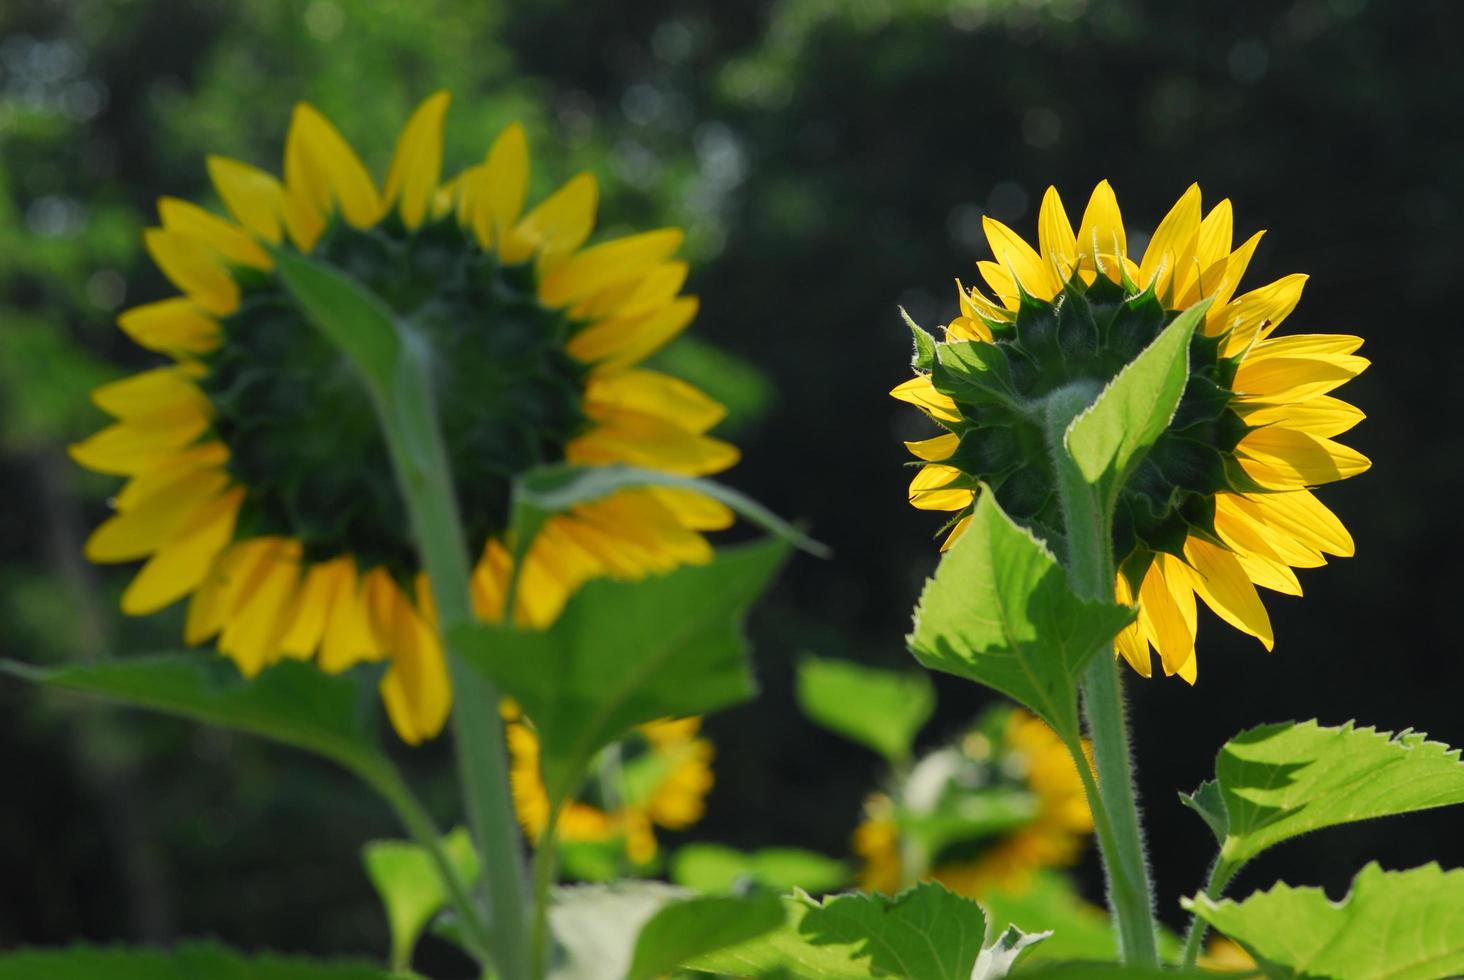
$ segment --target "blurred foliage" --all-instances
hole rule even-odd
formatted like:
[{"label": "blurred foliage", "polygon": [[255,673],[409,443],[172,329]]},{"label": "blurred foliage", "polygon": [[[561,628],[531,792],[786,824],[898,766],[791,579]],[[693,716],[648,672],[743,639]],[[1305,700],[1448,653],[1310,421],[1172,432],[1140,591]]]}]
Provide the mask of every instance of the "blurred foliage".
[{"label": "blurred foliage", "polygon": [[[0,6],[0,644],[9,655],[46,663],[177,646],[179,614],[122,622],[114,601],[128,570],[85,568],[79,549],[113,485],[72,468],[63,446],[101,421],[83,395],[97,380],[149,360],[110,325],[117,310],[167,293],[138,243],[160,194],[207,199],[204,157],[223,152],[277,170],[291,104],[308,98],[326,111],[378,169],[411,105],[438,86],[453,89],[448,166],[474,161],[507,120],[526,124],[542,188],[586,167],[601,177],[607,228],[684,224],[703,306],[695,344],[664,356],[729,403],[745,460],[730,480],[835,546],[834,562],[802,559],[756,624],[764,697],[710,723],[719,751],[718,786],[698,835],[750,850],[778,843],[843,854],[871,771],[868,754],[808,725],[794,709],[793,664],[802,651],[899,664],[911,606],[936,557],[929,516],[906,508],[900,441],[925,431],[883,394],[904,376],[909,342],[896,308],[930,324],[954,312],[953,276],[971,276],[984,213],[1029,230],[1046,183],[1080,194],[1102,177],[1113,179],[1131,227],[1154,221],[1190,180],[1236,202],[1239,232],[1269,226],[1250,281],[1299,270],[1313,275],[1296,323],[1364,334],[1379,365],[1358,383],[1355,400],[1374,416],[1358,433],[1375,472],[1327,496],[1357,534],[1359,559],[1306,575],[1307,603],[1274,603],[1279,650],[1267,660],[1208,622],[1200,684],[1133,683],[1137,748],[1170,921],[1207,833],[1169,794],[1206,778],[1216,746],[1244,726],[1279,716],[1356,717],[1464,742],[1454,695],[1464,680],[1453,632],[1461,574],[1438,502],[1464,491],[1451,376],[1464,353],[1451,302],[1461,257],[1452,226],[1464,213],[1464,135],[1457,118],[1464,75],[1448,70],[1464,10],[1444,1],[1295,0],[1191,6],[1140,0],[771,0],[751,3],[385,0],[26,0]],[[396,833],[388,817],[336,772],[277,750],[164,721],[112,714],[0,684],[0,736],[22,804],[0,808],[0,944],[212,935],[246,946],[373,953],[381,915],[354,855],[360,841]],[[1391,866],[1464,859],[1443,818],[1422,817],[1405,838],[1375,824],[1266,856],[1238,884],[1263,884],[1293,868],[1335,867],[1334,892],[1366,855]],[[943,682],[932,740],[970,716],[983,695]],[[410,758],[436,804],[447,799],[441,752],[428,747]],[[420,963],[454,962],[429,940]]]}]

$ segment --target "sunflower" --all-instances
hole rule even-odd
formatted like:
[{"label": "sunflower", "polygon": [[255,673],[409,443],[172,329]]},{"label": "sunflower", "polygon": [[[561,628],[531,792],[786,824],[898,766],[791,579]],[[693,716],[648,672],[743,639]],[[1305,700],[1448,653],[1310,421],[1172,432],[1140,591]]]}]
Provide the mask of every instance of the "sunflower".
[{"label": "sunflower", "polygon": [[853,835],[852,849],[863,862],[859,883],[864,890],[895,893],[918,880],[937,880],[959,894],[978,897],[990,890],[1021,890],[1035,871],[1074,864],[1093,826],[1080,775],[1060,738],[1044,722],[1019,709],[997,709],[988,713],[957,745],[932,752],[913,768],[895,795],[873,794],[865,803],[865,818]]},{"label": "sunflower", "polygon": [[[658,855],[655,826],[679,832],[697,823],[705,813],[705,798],[715,782],[711,767],[715,749],[710,742],[699,736],[700,717],[659,720],[641,726],[596,762],[596,775],[588,786],[596,800],[571,800],[563,804],[557,819],[556,836],[559,844],[617,844],[633,866],[645,866]],[[511,706],[504,708],[511,765],[511,788],[518,819],[530,841],[540,842],[549,818],[549,805],[540,770],[538,741],[529,722]]]},{"label": "sunflower", "polygon": [[[161,225],[143,233],[147,251],[182,294],[125,311],[118,324],[137,344],[168,357],[171,363],[96,389],[92,398],[116,422],[71,449],[85,467],[129,478],[85,548],[93,562],[146,561],[121,598],[123,611],[142,616],[189,596],[184,637],[191,645],[211,640],[249,676],[283,657],[313,659],[328,673],[377,659],[390,661],[379,690],[401,738],[414,744],[439,732],[449,712],[450,692],[428,592],[384,443],[365,393],[336,351],[314,330],[275,273],[271,249],[292,249],[340,269],[373,291],[433,352],[436,396],[465,527],[476,556],[472,598],[479,616],[500,619],[512,563],[505,527],[514,476],[540,463],[629,464],[685,475],[716,473],[737,461],[737,449],[706,434],[725,414],[719,404],[678,379],[637,366],[685,328],[698,308],[695,297],[680,295],[688,267],[675,259],[683,232],[666,228],[585,247],[594,223],[598,185],[583,173],[525,212],[530,163],[524,131],[512,124],[499,135],[483,161],[441,184],[442,132],[449,96],[444,91],[425,100],[403,130],[381,187],[331,122],[309,105],[296,106],[285,145],[283,181],[245,163],[213,156],[207,166],[227,218],[173,197],[159,201]],[[600,574],[632,579],[712,557],[702,532],[728,526],[733,514],[712,499],[682,490],[643,489],[577,507],[549,522],[524,559],[514,617],[522,627],[544,627],[581,583]]]},{"label": "sunflower", "polygon": [[[976,263],[995,300],[957,283],[961,313],[947,325],[941,356],[957,362],[956,347],[999,373],[1017,400],[1033,400],[1074,381],[1108,382],[1179,313],[1205,299],[1212,301],[1189,349],[1190,378],[1174,418],[1121,495],[1115,512],[1116,597],[1139,608],[1138,619],[1116,639],[1117,650],[1143,677],[1151,675],[1151,647],[1166,673],[1195,681],[1196,596],[1224,621],[1273,648],[1273,627],[1255,586],[1299,596],[1301,587],[1293,569],[1320,566],[1328,555],[1351,556],[1354,543],[1339,519],[1312,494],[1313,487],[1359,474],[1371,465],[1364,456],[1334,440],[1364,418],[1362,411],[1328,394],[1367,368],[1357,336],[1275,334],[1297,304],[1307,277],[1296,274],[1236,296],[1262,232],[1233,248],[1231,203],[1225,199],[1204,214],[1199,186],[1191,186],[1156,229],[1138,263],[1127,255],[1126,236],[1115,195],[1105,181],[1095,189],[1075,235],[1056,190],[1049,188],[1041,204],[1036,250],[1005,225],[986,217],[985,229],[995,260]],[[910,502],[920,509],[955,512],[942,549],[950,547],[968,524],[979,485],[988,485],[1006,512],[1061,548],[1063,529],[1052,469],[1035,422],[1001,405],[985,403],[941,379],[939,366],[894,388],[893,397],[918,406],[946,432],[906,446],[923,462],[910,485]]]}]

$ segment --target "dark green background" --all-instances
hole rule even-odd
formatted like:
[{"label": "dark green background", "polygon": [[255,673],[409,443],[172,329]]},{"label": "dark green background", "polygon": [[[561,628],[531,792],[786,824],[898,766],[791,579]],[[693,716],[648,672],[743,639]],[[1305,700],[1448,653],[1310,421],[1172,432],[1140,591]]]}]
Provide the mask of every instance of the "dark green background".
[{"label": "dark green background", "polygon": [[[607,229],[684,224],[703,306],[695,334],[766,373],[765,385],[712,358],[712,376],[738,404],[731,433],[746,453],[728,481],[801,520],[837,551],[832,562],[799,557],[754,622],[763,697],[709,723],[720,753],[709,818],[691,835],[746,845],[795,844],[843,854],[863,795],[879,778],[873,758],[802,721],[790,698],[791,665],[803,650],[900,665],[911,604],[935,561],[935,518],[906,506],[902,440],[926,430],[884,392],[907,375],[908,339],[895,308],[933,325],[954,311],[953,277],[973,280],[983,212],[1032,235],[1042,189],[1057,184],[1075,221],[1094,181],[1112,179],[1136,244],[1192,179],[1236,203],[1237,238],[1268,227],[1247,284],[1302,270],[1313,277],[1287,330],[1361,333],[1375,367],[1343,392],[1371,417],[1347,439],[1376,461],[1372,472],[1322,495],[1356,534],[1358,558],[1302,573],[1306,599],[1271,597],[1275,653],[1202,614],[1199,684],[1131,682],[1138,761],[1164,918],[1179,922],[1177,895],[1195,889],[1210,854],[1205,828],[1174,797],[1209,773],[1220,741],[1251,724],[1296,717],[1417,728],[1464,745],[1457,561],[1464,476],[1455,377],[1464,354],[1460,316],[1464,79],[1457,50],[1464,10],[1452,3],[1350,0],[1192,4],[1127,0],[789,0],[779,3],[535,3],[13,0],[0,6],[0,653],[39,662],[175,646],[179,616],[124,622],[113,610],[128,569],[88,569],[77,556],[116,482],[78,472],[59,448],[102,422],[83,394],[96,381],[151,362],[110,324],[118,309],[168,292],[137,243],[158,194],[205,198],[203,156],[221,151],[276,170],[291,103],[308,98],[334,118],[380,172],[410,107],[439,86],[453,88],[448,165],[475,160],[504,122],[520,118],[531,132],[538,194],[582,167],[601,176]],[[314,761],[213,732],[38,695],[0,683],[0,945],[210,935],[247,947],[374,953],[384,949],[379,912],[356,858],[361,840],[395,832],[385,810],[344,776]],[[1242,892],[1284,878],[1339,889],[1364,862],[1464,864],[1457,811],[1330,831],[1262,858],[1236,884]],[[932,740],[954,730],[985,701],[982,692],[944,678]],[[441,746],[404,754],[445,812],[452,797]],[[706,350],[680,349],[676,364],[705,370]],[[440,946],[422,962],[453,971]],[[1097,898],[1093,858],[1082,871]]]}]

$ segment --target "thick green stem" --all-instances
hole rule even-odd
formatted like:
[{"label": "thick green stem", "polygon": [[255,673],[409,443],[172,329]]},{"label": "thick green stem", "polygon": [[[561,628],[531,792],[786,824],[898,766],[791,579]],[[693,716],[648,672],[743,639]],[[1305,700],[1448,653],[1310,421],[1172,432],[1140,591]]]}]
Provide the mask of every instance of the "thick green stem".
[{"label": "thick green stem", "polygon": [[386,438],[406,501],[423,563],[428,573],[454,695],[452,717],[460,781],[473,834],[481,859],[491,958],[500,980],[525,980],[532,977],[526,906],[527,891],[521,842],[512,809],[504,735],[499,713],[500,697],[493,684],[462,657],[457,638],[476,624],[470,600],[468,556],[446,456],[430,399],[425,356],[405,340],[393,405],[383,412]]},{"label": "thick green stem", "polygon": [[[1184,943],[1182,965],[1187,968],[1193,966],[1197,960],[1202,943],[1209,925],[1197,915],[1192,915]],[[1203,892],[1209,898],[1218,899],[1239,868],[1226,862],[1218,856],[1207,879]]]},{"label": "thick green stem", "polygon": [[[1135,790],[1124,705],[1112,646],[1107,644],[1092,659],[1080,687],[1096,771],[1096,785],[1090,791],[1090,800],[1096,790],[1095,826],[1107,825],[1107,832],[1098,835],[1107,880],[1110,904],[1119,937],[1122,962],[1156,967],[1158,958],[1149,872]],[[1051,394],[1046,405],[1047,437],[1056,472],[1066,532],[1066,567],[1073,590],[1091,600],[1113,601],[1116,574],[1112,548],[1112,516],[1097,492],[1082,476],[1065,448],[1064,437],[1071,420],[1090,405],[1098,392],[1094,386],[1076,385]],[[1079,759],[1080,774],[1087,762]]]}]

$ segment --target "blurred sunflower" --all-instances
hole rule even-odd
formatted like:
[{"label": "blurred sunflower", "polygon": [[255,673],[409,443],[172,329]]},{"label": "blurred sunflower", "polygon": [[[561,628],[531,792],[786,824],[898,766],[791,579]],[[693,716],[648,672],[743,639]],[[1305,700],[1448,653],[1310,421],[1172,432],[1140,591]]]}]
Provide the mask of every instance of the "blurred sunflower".
[{"label": "blurred sunflower", "polygon": [[[111,516],[87,541],[87,557],[101,563],[148,559],[121,599],[124,612],[145,615],[190,595],[184,636],[194,645],[218,636],[218,647],[249,676],[282,657],[311,658],[332,673],[366,660],[391,660],[380,689],[396,731],[411,744],[438,733],[448,714],[451,696],[429,596],[386,449],[365,392],[335,350],[312,328],[273,271],[271,248],[293,248],[352,276],[385,302],[434,352],[434,384],[464,524],[478,558],[472,585],[479,615],[500,618],[512,561],[504,538],[513,477],[542,463],[633,464],[691,476],[717,472],[736,462],[737,449],[705,434],[724,415],[722,407],[680,380],[635,366],[686,327],[697,309],[696,298],[680,295],[688,266],[673,259],[683,233],[665,228],[586,247],[598,202],[595,178],[582,174],[525,212],[530,166],[524,132],[510,125],[479,164],[440,184],[446,92],[426,99],[407,123],[381,188],[336,128],[308,104],[296,107],[286,141],[283,182],[247,164],[214,156],[207,165],[228,219],[173,197],[160,200],[161,226],[144,232],[146,249],[182,295],[125,311],[118,324],[134,341],[174,362],[97,389],[93,400],[117,422],[72,448],[73,458],[91,469],[127,477]],[[649,489],[622,493],[552,519],[525,558],[514,616],[519,625],[545,626],[579,585],[598,574],[635,578],[712,557],[702,531],[725,528],[733,517],[722,504],[686,491]]]},{"label": "blurred sunflower", "polygon": [[1036,870],[1072,865],[1094,827],[1080,777],[1064,744],[1046,724],[1022,710],[1000,708],[988,712],[958,743],[924,756],[892,794],[873,794],[865,804],[865,818],[853,835],[852,848],[863,862],[859,885],[866,890],[893,894],[920,880],[933,879],[961,894],[977,898],[991,889],[1020,890]]},{"label": "blurred sunflower", "polygon": [[[580,844],[607,845],[637,868],[651,863],[659,852],[654,827],[681,831],[701,820],[714,779],[711,766],[715,750],[709,740],[699,737],[700,717],[656,721],[641,726],[597,760],[595,771],[587,785],[585,799],[565,802],[557,818],[557,839],[560,847]],[[539,842],[549,819],[549,805],[540,770],[539,744],[530,724],[511,706],[504,709],[511,766],[511,785],[516,813],[529,841]],[[618,860],[609,876],[620,873]]]},{"label": "blurred sunflower", "polygon": [[[1174,418],[1121,495],[1115,516],[1116,596],[1139,607],[1139,617],[1116,640],[1117,649],[1141,675],[1150,676],[1152,646],[1165,672],[1195,682],[1196,595],[1222,619],[1272,648],[1273,631],[1256,585],[1298,596],[1302,589],[1292,568],[1321,566],[1326,555],[1351,556],[1355,546],[1344,526],[1311,492],[1312,487],[1360,474],[1371,465],[1364,456],[1334,440],[1364,418],[1362,411],[1328,394],[1369,366],[1356,352],[1362,339],[1344,335],[1274,335],[1299,300],[1306,277],[1297,273],[1238,296],[1235,291],[1263,233],[1233,248],[1231,203],[1226,199],[1203,214],[1199,186],[1191,186],[1159,225],[1138,264],[1127,255],[1126,235],[1114,193],[1105,181],[1094,190],[1076,234],[1055,189],[1049,188],[1041,205],[1036,251],[998,220],[983,219],[995,260],[976,263],[996,301],[957,282],[961,313],[949,324],[931,369],[896,387],[891,395],[919,407],[947,432],[906,446],[923,462],[910,486],[910,501],[917,508],[955,512],[943,548],[949,548],[967,525],[979,484],[986,483],[1009,514],[1061,548],[1063,529],[1052,469],[1038,425],[1010,405],[1034,401],[1074,381],[1108,382],[1179,313],[1205,299],[1212,301],[1189,352],[1190,378]],[[964,352],[988,377],[981,383],[1005,385],[1005,398],[985,400],[961,375]]]}]

